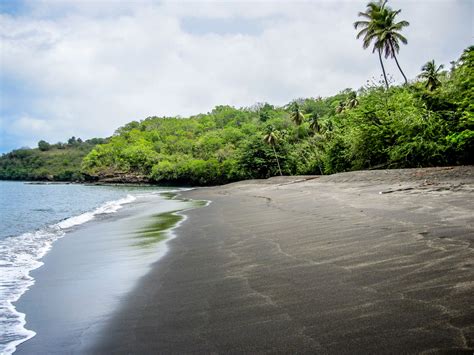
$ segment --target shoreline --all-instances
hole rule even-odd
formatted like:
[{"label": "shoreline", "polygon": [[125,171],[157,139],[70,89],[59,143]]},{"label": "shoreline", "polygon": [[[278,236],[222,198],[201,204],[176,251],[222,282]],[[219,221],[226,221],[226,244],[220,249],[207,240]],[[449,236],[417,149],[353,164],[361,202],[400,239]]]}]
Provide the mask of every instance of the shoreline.
[{"label": "shoreline", "polygon": [[26,314],[18,310],[16,305],[24,294],[34,285],[36,280],[30,275],[44,265],[44,259],[51,250],[54,244],[76,228],[91,221],[114,213],[135,199],[129,195],[121,198],[109,200],[84,212],[70,215],[62,219],[52,220],[45,224],[34,229],[19,231],[19,234],[13,234],[1,239],[3,277],[1,286],[1,290],[4,296],[0,305],[3,315],[1,327],[4,332],[4,338],[1,347],[2,353],[8,354],[15,350],[17,346],[34,337],[36,332],[26,327]]},{"label": "shoreline", "polygon": [[[89,328],[99,329],[104,320],[113,310],[112,304],[117,303],[111,297],[123,296],[140,276],[148,271],[148,265],[166,254],[165,240],[175,237],[173,231],[183,218],[175,219],[167,215],[177,216],[180,210],[195,207],[180,199],[174,200],[175,190],[156,194],[137,195],[133,204],[124,204],[120,210],[110,215],[99,215],[85,223],[71,229],[66,227],[65,235],[55,241],[40,261],[41,265],[29,272],[33,284],[11,305],[19,314],[26,315],[26,324],[22,327],[34,335],[8,345],[17,347],[16,353],[36,353],[40,352],[57,353],[79,350],[89,340],[83,339],[79,342],[74,328]],[[125,277],[120,287],[109,283],[116,278],[115,273],[122,269]],[[86,320],[80,315],[73,313],[82,310],[91,320]],[[75,344],[61,343],[61,339],[70,338]],[[99,301],[90,299],[90,292],[99,293],[96,297]],[[79,301],[76,296],[83,294],[84,300]],[[63,324],[60,329],[57,324]],[[67,219],[73,220],[78,216]],[[107,264],[101,259],[108,260]]]},{"label": "shoreline", "polygon": [[186,211],[188,218],[177,229],[178,237],[169,242],[170,250],[139,283],[87,353],[119,353],[260,352],[345,353],[456,352],[467,353],[474,348],[474,311],[471,305],[473,270],[473,219],[474,166],[441,168],[361,171],[314,178],[284,177],[240,182],[222,186],[197,189],[179,194],[187,198],[212,200],[209,208]]},{"label": "shoreline", "polygon": [[378,173],[382,172],[386,174],[391,173],[395,174],[402,171],[406,172],[415,171],[441,171],[461,169],[469,169],[471,165],[449,165],[445,166],[426,167],[414,168],[389,168],[391,169],[375,168],[349,171],[331,174],[313,175],[293,175],[275,176],[264,179],[254,179],[234,181],[219,185],[202,185],[178,184],[171,181],[158,182],[144,181],[138,181],[134,179],[127,180],[123,179],[115,181],[106,179],[102,180],[81,181],[59,180],[14,180],[10,179],[6,180],[0,180],[6,182],[21,182],[28,185],[73,185],[96,186],[129,187],[171,187],[179,189],[194,189],[217,188],[237,184],[246,184],[250,181],[267,181],[272,182],[281,178],[290,181],[310,180],[320,178],[325,178],[350,174],[362,174],[370,172]]}]

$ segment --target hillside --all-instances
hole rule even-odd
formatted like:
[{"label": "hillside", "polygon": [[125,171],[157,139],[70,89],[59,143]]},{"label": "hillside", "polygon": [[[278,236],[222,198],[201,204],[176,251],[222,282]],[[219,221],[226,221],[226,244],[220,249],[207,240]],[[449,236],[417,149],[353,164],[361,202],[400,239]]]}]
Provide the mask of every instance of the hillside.
[{"label": "hillside", "polygon": [[99,143],[104,143],[105,139],[93,139],[85,141],[73,137],[66,143],[50,144],[44,141],[39,142],[39,147],[34,149],[26,148],[15,150],[0,157],[0,179],[5,180],[14,180],[69,181],[83,181],[86,177],[83,173],[81,167],[83,158]]},{"label": "hillside", "polygon": [[81,181],[87,179],[115,182],[142,182],[205,185],[218,184],[252,178],[267,178],[278,174],[289,175],[330,174],[343,171],[384,168],[402,168],[470,164],[474,163],[474,47],[470,46],[449,70],[429,73],[424,70],[421,77],[415,78],[405,85],[386,88],[382,82],[371,82],[358,90],[346,89],[331,97],[298,99],[282,107],[261,103],[245,108],[236,108],[229,106],[217,106],[211,112],[190,117],[149,117],[139,122],[133,121],[118,129],[110,139],[75,142],[51,146],[45,142],[37,150],[20,149],[0,157],[0,179],[57,180]]},{"label": "hillside", "polygon": [[288,175],[311,174],[329,174],[344,171],[379,168],[400,168],[468,164],[473,163],[474,141],[474,85],[474,47],[469,47],[451,69],[435,75],[436,86],[429,80],[414,79],[409,84],[385,89],[383,83],[371,83],[357,91],[347,89],[332,97],[298,99],[283,107],[275,107],[267,103],[239,109],[228,106],[219,106],[208,113],[186,118],[150,117],[140,122],[132,122],[119,129],[107,144],[97,146],[84,159],[84,171],[99,178],[106,176],[135,176],[155,182],[189,183],[198,185],[217,184],[251,178],[265,178],[280,174]]}]

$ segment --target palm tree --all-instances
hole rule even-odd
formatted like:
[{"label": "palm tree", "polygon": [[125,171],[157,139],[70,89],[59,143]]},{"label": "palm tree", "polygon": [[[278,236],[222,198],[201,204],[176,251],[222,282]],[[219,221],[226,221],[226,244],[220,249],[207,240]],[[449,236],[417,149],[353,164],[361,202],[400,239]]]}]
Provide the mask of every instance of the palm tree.
[{"label": "palm tree", "polygon": [[271,145],[272,148],[275,156],[278,167],[279,172],[281,177],[283,175],[281,169],[279,162],[279,161],[275,148],[275,146],[278,142],[278,137],[279,133],[278,131],[273,129],[273,127],[269,127],[268,130],[263,139],[267,144]]},{"label": "palm tree", "polygon": [[363,48],[366,49],[374,42],[373,49],[373,53],[377,51],[385,82],[387,90],[389,86],[385,70],[382,59],[382,48],[380,43],[378,40],[378,33],[380,29],[383,17],[383,13],[387,0],[380,0],[377,2],[368,2],[366,12],[359,12],[357,16],[365,18],[365,20],[355,22],[354,27],[356,30],[361,28],[356,37],[358,39],[363,36]]},{"label": "palm tree", "polygon": [[291,105],[291,111],[292,109],[291,116],[291,120],[298,126],[300,126],[303,122],[305,117],[301,110],[300,110],[299,106],[297,102],[293,102]]},{"label": "palm tree", "polygon": [[399,64],[396,54],[398,54],[400,48],[399,41],[407,45],[407,39],[398,32],[410,24],[406,21],[395,22],[395,18],[402,10],[393,11],[390,7],[386,6],[387,0],[380,0],[377,2],[370,2],[367,6],[367,12],[359,12],[359,16],[364,17],[366,21],[356,21],[354,24],[355,29],[362,28],[357,35],[357,39],[363,36],[363,48],[367,49],[374,41],[373,52],[377,51],[384,76],[386,86],[388,89],[388,82],[382,60],[382,52],[386,58],[390,57],[394,58],[398,68],[404,78],[406,84],[408,83],[407,79]]},{"label": "palm tree", "polygon": [[425,83],[426,88],[430,91],[434,90],[442,84],[438,78],[440,72],[444,67],[443,65],[439,65],[438,68],[434,60],[431,60],[424,64],[422,68],[422,73],[418,76],[426,79],[426,85]]},{"label": "palm tree", "polygon": [[345,110],[346,106],[344,102],[342,101],[340,101],[337,107],[336,106],[335,112],[339,114],[340,113],[341,113]]},{"label": "palm tree", "polygon": [[378,38],[379,46],[382,50],[384,52],[385,58],[391,57],[395,60],[396,64],[402,75],[406,84],[408,83],[407,79],[398,62],[396,55],[399,51],[400,47],[399,42],[407,45],[407,39],[399,33],[403,28],[409,26],[409,22],[403,20],[398,22],[395,21],[396,16],[402,11],[400,9],[395,11],[388,7],[385,7],[382,11],[382,15],[380,19],[380,28],[376,32]]},{"label": "palm tree", "polygon": [[311,128],[314,132],[318,132],[320,131],[319,118],[319,114],[315,113],[312,113],[310,117],[309,124],[310,130]]},{"label": "palm tree", "polygon": [[359,103],[356,92],[352,91],[347,98],[345,103],[345,107],[349,109],[351,109],[357,107]]}]

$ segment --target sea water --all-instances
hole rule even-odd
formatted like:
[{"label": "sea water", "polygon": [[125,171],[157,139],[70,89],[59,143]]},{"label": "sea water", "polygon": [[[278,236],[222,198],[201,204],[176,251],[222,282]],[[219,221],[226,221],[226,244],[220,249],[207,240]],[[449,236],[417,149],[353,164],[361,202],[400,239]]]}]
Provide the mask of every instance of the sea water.
[{"label": "sea water", "polygon": [[71,230],[79,228],[86,223],[104,216],[114,214],[124,207],[139,202],[145,196],[162,191],[164,189],[108,186],[90,186],[75,184],[35,184],[20,182],[0,181],[0,354],[11,354],[19,344],[35,336],[35,331],[26,326],[25,315],[15,308],[15,302],[36,282],[31,272],[43,265],[41,260],[53,246],[54,242],[63,237],[67,237]]}]

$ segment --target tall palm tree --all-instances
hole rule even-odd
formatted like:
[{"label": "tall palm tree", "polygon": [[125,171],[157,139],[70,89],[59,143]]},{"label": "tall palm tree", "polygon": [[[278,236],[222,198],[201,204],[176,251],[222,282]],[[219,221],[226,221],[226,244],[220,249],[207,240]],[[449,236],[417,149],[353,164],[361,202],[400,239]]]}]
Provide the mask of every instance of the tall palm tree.
[{"label": "tall palm tree", "polygon": [[309,127],[315,132],[319,132],[320,130],[319,118],[319,114],[315,113],[312,113],[309,120]]},{"label": "tall palm tree", "polygon": [[434,60],[431,60],[424,64],[422,68],[422,73],[418,76],[426,79],[426,85],[425,83],[426,88],[430,91],[434,90],[442,84],[438,78],[440,72],[444,67],[444,65],[440,65],[437,67]]},{"label": "tall palm tree", "polygon": [[409,22],[403,20],[396,23],[396,17],[402,10],[393,10],[388,7],[384,7],[380,19],[380,28],[376,32],[378,45],[382,50],[384,52],[385,58],[391,57],[395,60],[396,64],[402,75],[406,84],[408,83],[407,78],[400,66],[396,55],[399,52],[400,46],[399,42],[407,45],[407,39],[403,35],[399,33],[403,28],[409,26]]},{"label": "tall palm tree", "polygon": [[376,2],[368,2],[366,12],[359,12],[357,16],[364,18],[364,20],[354,22],[354,27],[356,30],[360,28],[360,30],[357,34],[356,39],[363,37],[363,48],[366,49],[374,42],[372,53],[377,52],[382,70],[387,90],[389,86],[385,70],[382,59],[382,49],[381,44],[378,40],[378,33],[381,27],[380,23],[383,23],[383,13],[387,0],[380,0]]},{"label": "tall palm tree", "polygon": [[298,126],[300,126],[303,122],[305,117],[300,108],[297,102],[293,102],[291,105],[291,111],[292,109],[291,116],[291,120]]},{"label": "tall palm tree", "polygon": [[281,177],[283,175],[281,169],[278,157],[276,151],[275,146],[278,142],[278,131],[273,129],[273,127],[269,127],[269,128],[263,139],[267,144],[271,145],[272,148],[275,156],[278,167],[279,172]]},{"label": "tall palm tree", "polygon": [[380,0],[377,2],[372,2],[368,3],[366,12],[359,12],[359,16],[364,18],[364,21],[356,21],[354,24],[355,29],[362,28],[357,35],[357,39],[363,36],[363,48],[366,49],[373,43],[373,52],[377,51],[384,76],[386,86],[388,89],[388,82],[382,60],[382,53],[384,53],[386,59],[389,57],[394,58],[398,68],[404,78],[406,84],[408,83],[407,79],[399,64],[396,54],[398,54],[400,47],[400,42],[407,45],[407,39],[399,33],[403,28],[409,26],[408,22],[403,20],[396,23],[396,17],[402,10],[392,10],[390,7],[386,6],[387,0]]}]

